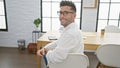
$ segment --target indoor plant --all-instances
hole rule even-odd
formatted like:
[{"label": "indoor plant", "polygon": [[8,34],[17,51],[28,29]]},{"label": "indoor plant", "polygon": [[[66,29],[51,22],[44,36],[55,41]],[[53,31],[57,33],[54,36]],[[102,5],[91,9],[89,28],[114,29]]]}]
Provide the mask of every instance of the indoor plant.
[{"label": "indoor plant", "polygon": [[34,20],[34,24],[36,27],[38,31],[38,28],[41,22],[41,20],[42,19],[38,18]]}]

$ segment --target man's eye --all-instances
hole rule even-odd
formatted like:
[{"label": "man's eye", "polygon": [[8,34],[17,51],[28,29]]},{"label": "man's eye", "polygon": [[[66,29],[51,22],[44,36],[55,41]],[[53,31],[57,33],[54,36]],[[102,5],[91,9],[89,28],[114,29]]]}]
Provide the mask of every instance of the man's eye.
[{"label": "man's eye", "polygon": [[67,10],[66,12],[65,10],[64,14],[68,14]]}]

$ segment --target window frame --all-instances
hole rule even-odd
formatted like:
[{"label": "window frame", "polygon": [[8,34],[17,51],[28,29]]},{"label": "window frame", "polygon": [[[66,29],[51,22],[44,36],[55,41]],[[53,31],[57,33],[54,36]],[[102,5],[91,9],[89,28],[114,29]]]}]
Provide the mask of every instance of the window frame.
[{"label": "window frame", "polygon": [[[84,0],[79,1],[75,0],[77,1],[74,1],[74,3],[78,3],[76,2],[81,3],[80,6],[80,16],[79,14],[80,18],[78,18],[76,17],[77,22],[79,19],[79,27],[81,30],[82,18],[82,1]],[[40,5],[41,3],[40,7],[41,5],[40,11],[41,9],[41,18],[40,16],[41,20],[41,32],[47,32],[43,30],[43,26],[44,28],[43,23],[43,0],[41,0]],[[53,17],[54,20],[56,18],[60,18],[58,17],[54,17],[50,16],[52,17],[46,17],[47,18],[51,18],[51,21]],[[51,0],[48,1],[48,0],[45,2],[51,2],[51,4],[54,0],[53,1]],[[61,1],[58,2],[59,4],[60,2]],[[54,1],[56,2],[58,1]],[[76,6],[76,8],[77,8],[77,7]],[[51,9],[52,11],[52,8]],[[56,11],[56,13],[57,13],[57,12]],[[51,24],[51,23],[50,22],[50,24]],[[51,28],[51,27],[50,26],[50,28]]]},{"label": "window frame", "polygon": [[8,30],[7,17],[6,6],[6,2],[7,1],[3,0],[4,8],[4,12],[5,14],[4,15],[6,28],[5,29],[1,29],[0,27],[0,31],[8,31]]},{"label": "window frame", "polygon": [[[120,2],[112,2],[112,0],[108,0],[108,3],[107,1],[103,2],[100,2],[100,0],[98,0],[98,4],[99,2],[98,7],[97,20],[96,28],[96,32],[100,32],[100,30],[105,28],[105,26],[109,25],[113,25],[118,26],[120,29],[119,23],[120,25],[120,12],[119,13],[118,17],[119,16],[118,18],[116,18],[112,19],[114,18],[110,18],[111,11],[112,7],[113,4],[117,4],[115,5],[120,4]],[[106,4],[107,5],[108,4],[109,5],[108,8],[107,14],[107,18],[99,18],[100,16],[99,12],[100,14],[100,7],[102,4]],[[113,21],[118,21],[116,23],[112,24],[109,23]],[[98,21],[106,21],[106,23],[102,23]],[[103,24],[104,26],[100,26],[99,24]],[[104,11],[105,11],[105,10],[104,9]],[[119,10],[118,9],[118,11],[119,11]],[[117,25],[115,25],[115,24],[116,24]]]}]

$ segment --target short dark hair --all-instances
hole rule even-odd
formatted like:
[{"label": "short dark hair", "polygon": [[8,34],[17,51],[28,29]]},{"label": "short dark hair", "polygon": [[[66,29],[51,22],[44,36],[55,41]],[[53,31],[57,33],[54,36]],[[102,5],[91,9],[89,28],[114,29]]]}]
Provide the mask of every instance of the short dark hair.
[{"label": "short dark hair", "polygon": [[71,11],[72,9],[75,13],[76,12],[76,8],[75,4],[71,1],[61,1],[60,3],[60,7],[65,6],[70,6],[71,7]]}]

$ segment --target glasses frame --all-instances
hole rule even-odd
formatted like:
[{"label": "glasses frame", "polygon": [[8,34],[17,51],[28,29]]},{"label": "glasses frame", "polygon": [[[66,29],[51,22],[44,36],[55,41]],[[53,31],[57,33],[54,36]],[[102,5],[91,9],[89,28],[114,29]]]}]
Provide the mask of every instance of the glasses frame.
[{"label": "glasses frame", "polygon": [[57,11],[57,13],[59,16],[62,15],[66,16],[67,15],[70,13],[74,14],[73,13],[75,12],[69,11]]}]

